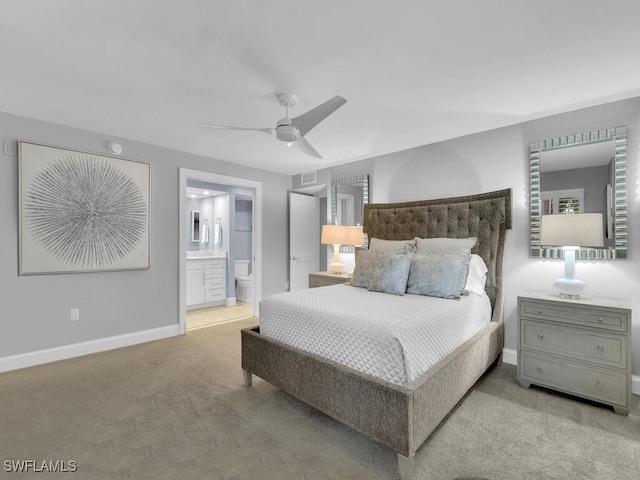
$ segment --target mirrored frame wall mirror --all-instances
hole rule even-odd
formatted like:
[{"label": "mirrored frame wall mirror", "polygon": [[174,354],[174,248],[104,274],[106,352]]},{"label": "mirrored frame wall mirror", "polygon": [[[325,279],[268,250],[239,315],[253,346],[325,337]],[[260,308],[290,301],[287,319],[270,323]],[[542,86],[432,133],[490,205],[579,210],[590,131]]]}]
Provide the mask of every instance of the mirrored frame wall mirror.
[{"label": "mirrored frame wall mirror", "polygon": [[[364,204],[369,203],[369,174],[342,178],[331,181],[331,223],[334,225],[349,225],[354,226],[363,224]],[[353,246],[340,246],[340,252],[354,252],[355,250]],[[365,248],[368,242],[365,234],[365,236]]]},{"label": "mirrored frame wall mirror", "polygon": [[607,129],[542,140],[530,144],[530,204],[531,256],[543,258],[563,258],[563,250],[558,247],[542,246],[540,242],[542,216],[547,213],[603,213],[604,248],[582,248],[576,252],[576,258],[601,260],[627,257],[627,126],[620,126]]}]

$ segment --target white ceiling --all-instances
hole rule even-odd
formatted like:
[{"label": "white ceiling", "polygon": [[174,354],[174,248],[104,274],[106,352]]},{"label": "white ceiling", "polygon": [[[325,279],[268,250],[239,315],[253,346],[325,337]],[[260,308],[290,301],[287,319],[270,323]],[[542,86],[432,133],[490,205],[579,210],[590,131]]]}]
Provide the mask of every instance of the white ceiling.
[{"label": "white ceiling", "polygon": [[[52,122],[283,173],[293,174],[380,155],[583,107],[640,95],[640,2],[636,0],[482,0],[226,0],[3,0],[0,16],[0,50],[3,68],[0,77],[0,111]],[[324,157],[323,161],[309,157],[262,133],[201,129],[199,122],[270,128],[285,112],[275,99],[275,92],[294,92],[299,99],[290,116],[296,116],[339,94],[349,101],[305,137]]]}]

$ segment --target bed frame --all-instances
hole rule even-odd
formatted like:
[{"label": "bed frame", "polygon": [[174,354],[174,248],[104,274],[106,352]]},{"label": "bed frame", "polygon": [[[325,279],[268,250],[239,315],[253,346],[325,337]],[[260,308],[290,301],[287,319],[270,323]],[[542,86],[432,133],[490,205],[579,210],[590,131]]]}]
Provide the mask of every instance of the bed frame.
[{"label": "bed frame", "polygon": [[472,251],[483,258],[488,268],[486,290],[492,304],[492,318],[488,325],[426,372],[404,387],[391,384],[337,363],[262,336],[258,327],[242,330],[242,367],[246,387],[250,386],[254,374],[317,409],[386,445],[397,452],[399,473],[402,480],[412,480],[414,453],[494,361],[500,361],[503,345],[503,295],[502,268],[506,231],[512,227],[511,189],[468,196],[389,204],[364,204],[364,230],[370,238],[393,240],[440,237],[460,238],[477,237],[477,242]]}]

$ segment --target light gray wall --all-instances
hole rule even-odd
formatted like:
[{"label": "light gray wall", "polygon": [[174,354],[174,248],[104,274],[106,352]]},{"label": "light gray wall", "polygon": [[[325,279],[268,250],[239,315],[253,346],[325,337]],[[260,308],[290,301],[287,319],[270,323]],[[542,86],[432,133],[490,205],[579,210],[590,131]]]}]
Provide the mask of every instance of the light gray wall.
[{"label": "light gray wall", "polygon": [[563,276],[563,265],[561,261],[530,258],[529,201],[529,144],[537,140],[622,125],[628,125],[628,184],[629,243],[628,258],[611,261],[577,261],[576,276],[586,281],[586,294],[629,298],[635,317],[633,331],[633,373],[640,376],[640,297],[636,294],[640,289],[640,194],[638,169],[640,116],[640,99],[636,98],[563,114],[378,157],[331,168],[328,175],[333,179],[354,175],[370,174],[370,202],[395,202],[471,194],[507,188],[513,188],[514,227],[508,234],[504,266],[505,304],[505,347],[516,350],[516,303],[518,294],[527,289],[553,290],[553,279]]},{"label": "light gray wall", "polygon": [[[179,259],[185,252],[178,252],[180,225],[183,213],[179,211],[179,167],[250,179],[263,183],[263,271],[268,278],[263,279],[263,297],[284,291],[287,278],[287,190],[291,188],[291,177],[231,164],[214,159],[192,155],[155,146],[7,114],[0,113],[0,140],[24,140],[107,155],[107,142],[117,140],[123,147],[123,157],[151,163],[151,268],[147,270],[74,274],[18,276],[18,159],[0,154],[0,216],[3,226],[0,230],[0,291],[1,309],[0,358],[176,324],[179,318]],[[80,322],[70,322],[70,308],[80,308]]]}]

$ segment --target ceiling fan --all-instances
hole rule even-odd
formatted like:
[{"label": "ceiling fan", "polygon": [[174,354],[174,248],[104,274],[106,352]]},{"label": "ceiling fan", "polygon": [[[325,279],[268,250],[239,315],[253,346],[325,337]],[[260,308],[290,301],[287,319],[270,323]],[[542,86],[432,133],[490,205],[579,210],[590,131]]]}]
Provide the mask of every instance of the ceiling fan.
[{"label": "ceiling fan", "polygon": [[297,117],[289,119],[289,108],[295,106],[297,102],[295,95],[288,93],[281,93],[277,95],[279,103],[286,108],[286,114],[284,118],[278,121],[275,128],[255,128],[221,125],[200,124],[201,127],[210,128],[262,132],[270,135],[275,132],[277,138],[291,146],[297,147],[303,152],[322,160],[321,155],[311,146],[304,136],[317,125],[340,107],[346,103],[346,99],[340,96],[337,96]]}]

